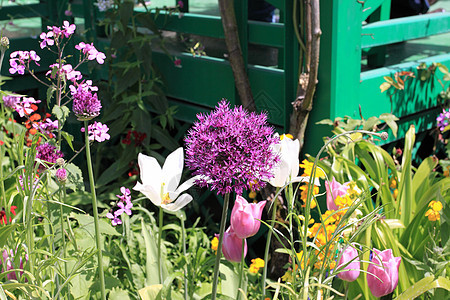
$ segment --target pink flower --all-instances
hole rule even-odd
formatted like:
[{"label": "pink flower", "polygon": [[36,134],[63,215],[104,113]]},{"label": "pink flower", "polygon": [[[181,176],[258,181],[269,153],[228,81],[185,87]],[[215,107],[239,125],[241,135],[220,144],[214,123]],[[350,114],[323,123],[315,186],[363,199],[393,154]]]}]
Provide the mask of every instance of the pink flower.
[{"label": "pink flower", "polygon": [[224,232],[223,240],[222,249],[224,256],[228,261],[235,262],[240,262],[242,257],[242,244],[244,241],[244,258],[247,253],[247,243],[245,239],[241,239],[237,237],[231,226]]},{"label": "pink flower", "polygon": [[174,60],[174,65],[177,67],[181,67],[181,59],[178,59]]},{"label": "pink flower", "polygon": [[262,201],[255,204],[253,203],[249,204],[246,199],[239,195],[236,198],[234,206],[231,215],[231,227],[235,233],[238,238],[244,239],[252,236],[256,234],[260,227],[260,222],[259,220],[261,217],[263,209],[267,201]]},{"label": "pink flower", "polygon": [[63,31],[62,31],[65,37],[67,38],[75,32],[76,26],[75,24],[70,24],[67,20],[63,22]]},{"label": "pink flower", "polygon": [[328,210],[338,210],[338,208],[335,203],[334,200],[335,200],[337,196],[343,196],[346,194],[349,187],[345,184],[341,184],[334,179],[336,178],[333,178],[331,182],[326,181],[325,183],[327,199],[327,206]]},{"label": "pink flower", "polygon": [[380,250],[374,248],[373,250],[371,262],[368,267],[367,272],[367,282],[370,290],[372,294],[376,297],[381,297],[389,294],[393,292],[397,286],[398,282],[398,274],[401,258],[393,256],[392,249],[387,249],[383,251],[378,251]]},{"label": "pink flower", "polygon": [[360,273],[360,261],[358,255],[358,251],[352,246],[348,246],[344,249],[338,264],[338,268],[342,268],[344,270],[349,270],[347,271],[339,272],[338,275],[339,278],[345,281],[351,282],[356,280]]},{"label": "pink flower", "polygon": [[54,32],[52,31],[46,32],[48,33],[42,32],[40,35],[40,37],[42,40],[40,44],[41,49],[45,48],[46,46],[50,46],[54,45],[54,41],[53,36],[54,38]]},{"label": "pink flower", "polygon": [[[108,126],[99,122],[94,122],[94,123],[88,126],[88,128],[89,140],[92,141],[97,140],[95,141],[102,142],[110,139],[110,135],[107,133],[109,130]],[[80,131],[85,132],[85,128],[83,126]]]},{"label": "pink flower", "polygon": [[179,2],[178,0],[178,6],[182,9],[184,6],[184,2],[180,0]]},{"label": "pink flower", "polygon": [[18,64],[17,61],[19,60],[15,59],[10,59],[10,68],[9,70],[10,74],[15,74],[16,72],[21,75],[23,75],[25,71],[25,66],[22,64]]}]

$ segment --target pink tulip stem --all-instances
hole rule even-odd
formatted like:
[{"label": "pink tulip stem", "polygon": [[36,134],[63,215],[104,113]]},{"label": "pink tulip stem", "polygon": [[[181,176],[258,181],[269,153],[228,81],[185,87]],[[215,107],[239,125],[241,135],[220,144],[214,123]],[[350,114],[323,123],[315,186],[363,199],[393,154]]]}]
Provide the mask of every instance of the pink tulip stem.
[{"label": "pink tulip stem", "polygon": [[345,296],[344,300],[347,300],[348,299],[349,283],[348,281],[344,281],[344,292]]},{"label": "pink tulip stem", "polygon": [[219,276],[220,258],[221,260],[222,250],[222,246],[225,229],[225,225],[227,217],[229,201],[230,194],[226,193],[224,197],[224,201],[223,206],[220,226],[219,233],[219,238],[217,252],[214,269],[214,276],[213,278],[211,300],[216,300],[217,288]]},{"label": "pink tulip stem", "polygon": [[[265,249],[264,258],[264,265],[262,274],[261,299],[263,300],[267,297],[265,297],[266,291],[265,289],[267,276],[268,261],[268,257],[271,240],[273,228],[268,228],[268,232]],[[272,201],[272,212],[271,221],[270,225],[273,226],[275,225],[276,213],[277,205],[276,201],[276,197],[277,197],[279,192],[279,188],[277,188],[276,191],[275,195]]]},{"label": "pink tulip stem", "polygon": [[242,288],[242,285],[244,273],[243,271],[245,263],[245,243],[243,239],[242,243],[241,258],[241,259],[239,271],[239,283],[238,288],[237,295],[236,299],[239,300],[241,295],[239,288]]}]

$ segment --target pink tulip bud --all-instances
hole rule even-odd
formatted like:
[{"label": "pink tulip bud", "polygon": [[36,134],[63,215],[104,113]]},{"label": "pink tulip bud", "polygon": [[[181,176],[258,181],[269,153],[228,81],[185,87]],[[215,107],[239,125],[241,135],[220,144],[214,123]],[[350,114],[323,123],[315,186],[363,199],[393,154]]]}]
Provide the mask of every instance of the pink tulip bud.
[{"label": "pink tulip bud", "polygon": [[393,292],[397,286],[398,282],[398,274],[401,258],[393,256],[392,249],[387,249],[383,251],[380,251],[374,248],[373,250],[371,262],[368,267],[367,272],[367,280],[368,286],[372,294],[376,297],[381,297],[389,294]]},{"label": "pink tulip bud", "polygon": [[244,241],[244,258],[247,253],[247,243],[245,239],[239,239],[234,232],[230,226],[224,233],[223,241],[222,246],[222,251],[224,256],[228,261],[235,262],[240,262],[242,258],[242,244]]},{"label": "pink tulip bud", "polygon": [[328,210],[338,210],[338,208],[335,203],[334,200],[339,196],[343,196],[346,194],[349,187],[345,184],[341,184],[334,179],[336,178],[333,178],[331,182],[326,181],[325,183],[327,200],[327,206]]},{"label": "pink tulip bud", "polygon": [[355,248],[351,246],[347,246],[344,250],[338,264],[338,268],[342,268],[344,270],[349,270],[338,273],[338,277],[343,280],[350,282],[355,281],[358,277],[360,273],[360,260],[358,256],[358,252]]},{"label": "pink tulip bud", "polygon": [[234,206],[231,215],[231,226],[237,237],[244,239],[252,236],[256,234],[260,227],[260,221],[263,209],[267,201],[262,201],[255,204],[253,203],[248,203],[246,199],[238,195],[236,198]]}]

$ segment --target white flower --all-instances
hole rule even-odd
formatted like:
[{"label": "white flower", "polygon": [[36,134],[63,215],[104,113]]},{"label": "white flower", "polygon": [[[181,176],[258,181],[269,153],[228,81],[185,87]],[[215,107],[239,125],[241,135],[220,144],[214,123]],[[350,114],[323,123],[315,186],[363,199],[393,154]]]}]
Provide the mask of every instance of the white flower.
[{"label": "white flower", "polygon": [[293,140],[287,136],[283,135],[279,144],[274,145],[274,151],[280,155],[280,161],[278,165],[274,168],[273,172],[274,176],[269,182],[272,186],[277,187],[283,187],[287,183],[293,180],[298,175],[299,171],[299,158],[300,144],[298,140]]},{"label": "white flower", "polygon": [[192,196],[188,194],[179,195],[193,185],[197,177],[194,177],[188,180],[179,186],[184,164],[184,157],[183,148],[180,147],[169,155],[166,159],[162,169],[156,159],[140,153],[138,156],[138,161],[142,183],[142,184],[138,181],[133,189],[139,191],[152,201],[152,203],[165,209],[166,210],[174,212],[179,210],[193,200]]}]

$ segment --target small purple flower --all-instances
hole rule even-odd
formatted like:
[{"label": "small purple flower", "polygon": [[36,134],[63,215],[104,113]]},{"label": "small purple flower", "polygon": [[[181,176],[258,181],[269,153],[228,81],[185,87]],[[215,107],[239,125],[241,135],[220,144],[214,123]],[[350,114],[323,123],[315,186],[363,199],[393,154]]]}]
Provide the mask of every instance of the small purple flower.
[{"label": "small purple flower", "polygon": [[[109,130],[108,126],[99,122],[94,122],[94,123],[88,126],[89,141],[93,141],[102,142],[110,139],[110,135],[107,133]],[[85,132],[85,128],[81,128],[81,132]]]},{"label": "small purple flower", "polygon": [[10,59],[10,68],[9,70],[10,74],[14,74],[17,73],[21,75],[23,75],[25,71],[25,66],[22,64],[18,64],[18,60],[16,59]]},{"label": "small purple flower", "polygon": [[229,193],[233,191],[241,195],[244,189],[251,188],[256,191],[263,187],[273,176],[273,169],[281,158],[272,150],[273,145],[279,143],[279,138],[273,135],[275,129],[267,124],[267,114],[248,113],[241,105],[231,109],[227,100],[221,100],[215,110],[208,115],[201,114],[197,115],[198,120],[189,131],[185,138],[186,146],[186,165],[197,175],[202,176],[195,182],[200,186],[207,186],[221,194]]},{"label": "small purple flower", "polygon": [[67,16],[72,16],[73,14],[71,10],[65,10],[64,14]]},{"label": "small purple flower", "polygon": [[122,223],[121,219],[117,218],[116,216],[109,212],[109,213],[106,214],[106,217],[110,219],[111,219],[111,224],[114,226],[122,224]]},{"label": "small purple flower", "polygon": [[124,213],[125,213],[130,216],[132,213],[131,208],[132,210],[133,205],[131,201],[130,190],[127,188],[123,187],[122,186],[120,190],[122,194],[123,195],[116,195],[119,199],[116,205],[116,206],[120,208],[113,212],[113,209],[109,212],[106,215],[107,218],[111,219],[111,224],[114,226],[122,224],[122,222],[120,218],[119,217]]},{"label": "small purple flower", "polygon": [[79,44],[75,46],[76,49],[82,51],[83,54],[87,55],[87,59],[90,60],[97,60],[98,64],[103,64],[106,57],[107,56],[103,53],[98,51],[93,44],[94,43],[89,44],[83,43],[85,42],[80,42]]},{"label": "small purple flower", "polygon": [[182,9],[184,6],[184,2],[180,0],[179,2],[178,0],[178,6]]},{"label": "small purple flower", "polygon": [[444,109],[442,113],[440,114],[439,115],[436,120],[437,120],[437,125],[442,133],[443,132],[444,132],[446,127],[450,125],[450,108],[446,110]]}]

